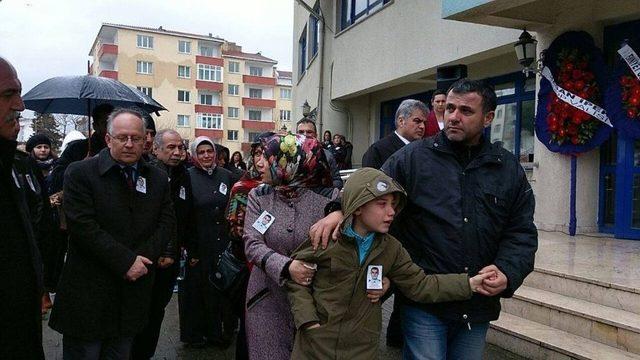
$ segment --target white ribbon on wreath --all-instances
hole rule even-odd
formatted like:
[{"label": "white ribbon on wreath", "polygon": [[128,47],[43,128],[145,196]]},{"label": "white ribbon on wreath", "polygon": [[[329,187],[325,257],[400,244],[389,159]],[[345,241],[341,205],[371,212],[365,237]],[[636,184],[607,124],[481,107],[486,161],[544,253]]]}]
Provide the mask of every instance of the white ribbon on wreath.
[{"label": "white ribbon on wreath", "polygon": [[628,44],[624,44],[617,52],[618,52],[628,65],[630,69],[640,81],[640,58],[632,48]]},{"label": "white ribbon on wreath", "polygon": [[542,71],[542,76],[546,78],[550,83],[553,90],[559,99],[567,103],[573,107],[583,111],[599,120],[612,128],[613,126],[607,115],[606,110],[591,102],[557,85],[549,68],[545,66]]}]

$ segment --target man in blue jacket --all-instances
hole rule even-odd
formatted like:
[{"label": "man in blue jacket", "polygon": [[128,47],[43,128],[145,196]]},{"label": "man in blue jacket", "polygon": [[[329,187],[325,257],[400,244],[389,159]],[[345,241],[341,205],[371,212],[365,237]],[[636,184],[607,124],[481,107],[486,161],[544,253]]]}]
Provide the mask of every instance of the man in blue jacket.
[{"label": "man in blue jacket", "polygon": [[[480,82],[462,78],[452,85],[447,94],[444,129],[434,137],[412,142],[398,151],[385,162],[382,169],[406,189],[408,196],[408,203],[403,212],[397,216],[390,233],[400,241],[415,262],[429,274],[464,272],[471,274],[495,271],[497,275],[483,282],[483,286],[470,300],[435,304],[418,304],[405,301],[403,307],[404,359],[482,359],[489,322],[498,318],[500,311],[500,297],[510,297],[533,269],[535,253],[537,249],[537,230],[533,222],[535,202],[531,187],[516,157],[498,144],[492,144],[483,134],[493,119],[496,106],[496,96],[494,90]],[[311,238],[328,237],[327,229],[332,229],[342,218],[341,212],[336,211],[311,228]]]}]

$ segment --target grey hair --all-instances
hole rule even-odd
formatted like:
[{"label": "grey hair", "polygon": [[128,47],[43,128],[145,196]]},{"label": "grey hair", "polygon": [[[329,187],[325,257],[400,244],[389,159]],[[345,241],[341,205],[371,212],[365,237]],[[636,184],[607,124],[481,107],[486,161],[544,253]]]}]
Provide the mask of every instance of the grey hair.
[{"label": "grey hair", "polygon": [[146,121],[141,113],[133,109],[127,108],[119,108],[112,111],[109,115],[107,119],[107,133],[113,136],[113,122],[116,117],[123,114],[130,114],[139,118],[142,122],[142,133],[144,134],[146,131],[147,122]]},{"label": "grey hair", "polygon": [[402,101],[397,110],[395,116],[395,122],[397,127],[399,122],[399,118],[401,117],[406,120],[408,120],[412,113],[416,110],[421,110],[426,116],[429,112],[428,107],[422,102],[418,100],[412,99],[407,99]]},{"label": "grey hair", "polygon": [[174,135],[181,136],[178,132],[172,129],[162,129],[156,133],[156,136],[154,137],[154,141],[153,143],[156,148],[160,149],[162,148],[164,144],[164,140],[163,138],[165,134],[169,134]]}]

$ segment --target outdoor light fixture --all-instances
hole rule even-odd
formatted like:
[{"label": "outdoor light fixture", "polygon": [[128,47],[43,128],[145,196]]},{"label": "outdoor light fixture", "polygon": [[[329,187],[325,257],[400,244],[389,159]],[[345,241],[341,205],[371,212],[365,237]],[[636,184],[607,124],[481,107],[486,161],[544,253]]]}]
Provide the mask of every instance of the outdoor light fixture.
[{"label": "outdoor light fixture", "polygon": [[[537,42],[525,29],[520,36],[518,41],[514,45],[515,50],[516,54],[519,64],[524,67],[523,72],[527,75],[530,73],[539,73],[541,65],[541,59],[536,62],[536,48]],[[535,63],[535,65],[532,69],[530,66]]]},{"label": "outdoor light fixture", "polygon": [[305,100],[304,104],[302,106],[302,110],[303,116],[308,117],[311,112],[311,108],[308,102],[308,101]]}]

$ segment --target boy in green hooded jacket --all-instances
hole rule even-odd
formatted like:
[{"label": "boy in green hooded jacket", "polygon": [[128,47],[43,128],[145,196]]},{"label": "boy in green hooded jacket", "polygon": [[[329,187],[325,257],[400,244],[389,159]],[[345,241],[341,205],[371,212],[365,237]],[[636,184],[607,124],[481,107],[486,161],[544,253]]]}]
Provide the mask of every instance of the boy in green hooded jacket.
[{"label": "boy in green hooded jacket", "polygon": [[384,275],[408,298],[414,301],[428,303],[469,299],[485,278],[492,277],[491,273],[479,275],[469,278],[467,274],[448,274],[426,275],[422,269],[412,261],[408,253],[395,238],[387,234],[395,214],[401,210],[406,200],[406,193],[400,185],[381,171],[371,168],[362,168],[351,175],[345,184],[342,200],[342,206],[345,218],[342,228],[342,239],[332,243],[325,249],[314,250],[310,241],[306,241],[293,253],[292,258],[317,265],[317,272],[310,287],[299,285],[292,280],[287,282],[291,307],[297,331],[291,359],[377,359],[382,318],[380,302],[373,302],[367,295],[367,289],[372,289],[371,285],[380,285],[379,279]]}]

